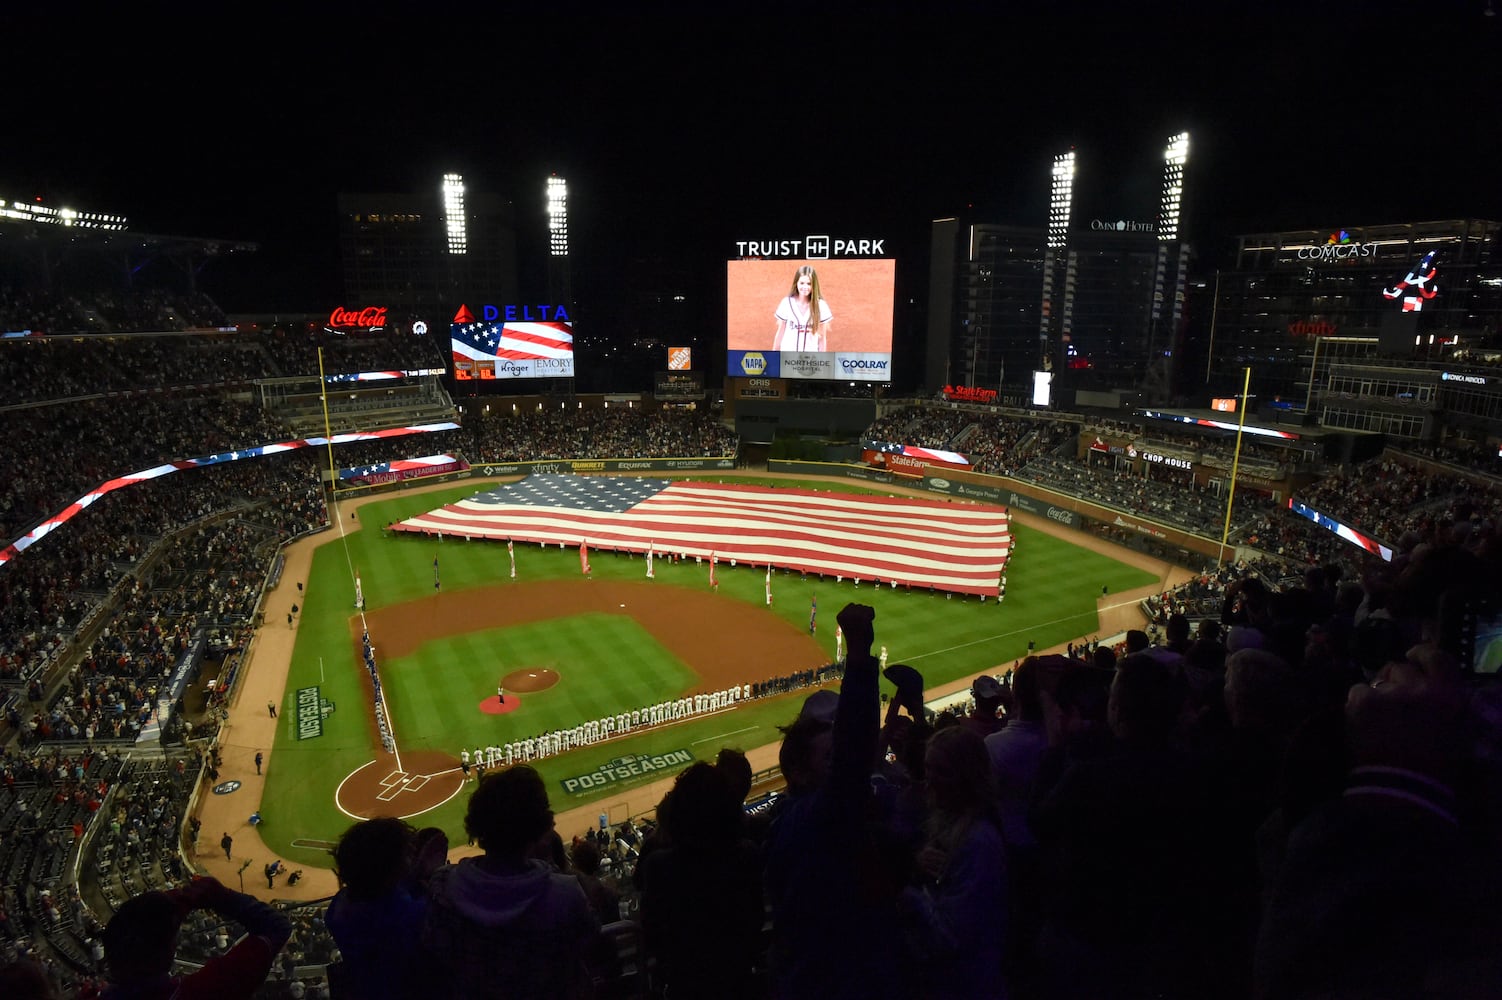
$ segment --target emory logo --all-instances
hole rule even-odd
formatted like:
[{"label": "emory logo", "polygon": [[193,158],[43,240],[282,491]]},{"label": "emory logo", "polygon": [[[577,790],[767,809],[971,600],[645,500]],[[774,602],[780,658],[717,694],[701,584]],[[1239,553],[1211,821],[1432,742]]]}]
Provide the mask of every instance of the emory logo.
[{"label": "emory logo", "polygon": [[767,366],[765,356],[759,352],[747,352],[741,359],[742,370],[749,375],[758,375],[764,372]]}]

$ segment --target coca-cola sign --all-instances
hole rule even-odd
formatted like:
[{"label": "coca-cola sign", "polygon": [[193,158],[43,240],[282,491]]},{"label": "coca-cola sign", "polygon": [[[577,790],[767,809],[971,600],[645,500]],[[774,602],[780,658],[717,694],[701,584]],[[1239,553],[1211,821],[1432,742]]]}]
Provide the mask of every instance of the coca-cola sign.
[{"label": "coca-cola sign", "polygon": [[348,310],[342,307],[336,307],[330,315],[328,326],[333,329],[345,328],[374,329],[383,328],[386,324],[387,307],[366,306],[358,310]]}]

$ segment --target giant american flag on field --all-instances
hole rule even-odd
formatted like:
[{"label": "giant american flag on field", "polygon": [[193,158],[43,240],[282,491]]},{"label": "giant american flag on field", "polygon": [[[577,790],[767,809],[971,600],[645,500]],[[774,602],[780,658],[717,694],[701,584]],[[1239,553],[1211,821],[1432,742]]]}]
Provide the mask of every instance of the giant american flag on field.
[{"label": "giant american flag on field", "polygon": [[573,545],[585,542],[595,551],[677,552],[688,556],[779,567],[834,576],[972,594],[995,595],[1010,545],[1009,518],[1004,507],[919,498],[894,497],[685,481],[534,475],[395,524],[395,531]]}]

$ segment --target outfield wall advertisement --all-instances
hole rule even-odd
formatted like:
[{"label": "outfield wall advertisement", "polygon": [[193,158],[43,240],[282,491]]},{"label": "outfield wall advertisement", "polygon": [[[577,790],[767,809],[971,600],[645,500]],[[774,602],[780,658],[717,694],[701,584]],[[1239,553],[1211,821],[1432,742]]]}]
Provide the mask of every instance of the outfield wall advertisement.
[{"label": "outfield wall advertisement", "polygon": [[737,468],[737,459],[733,457],[717,458],[646,459],[571,460],[493,463],[472,466],[472,471],[481,476],[497,476],[543,474],[573,474],[725,470]]}]

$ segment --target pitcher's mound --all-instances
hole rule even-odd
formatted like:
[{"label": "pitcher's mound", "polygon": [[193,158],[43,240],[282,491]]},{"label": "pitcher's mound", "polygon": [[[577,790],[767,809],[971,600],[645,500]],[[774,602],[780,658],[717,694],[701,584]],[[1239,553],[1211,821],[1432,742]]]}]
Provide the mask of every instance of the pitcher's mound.
[{"label": "pitcher's mound", "polygon": [[530,693],[545,690],[555,685],[560,680],[558,672],[548,668],[524,668],[509,673],[502,678],[501,685],[507,692]]}]

